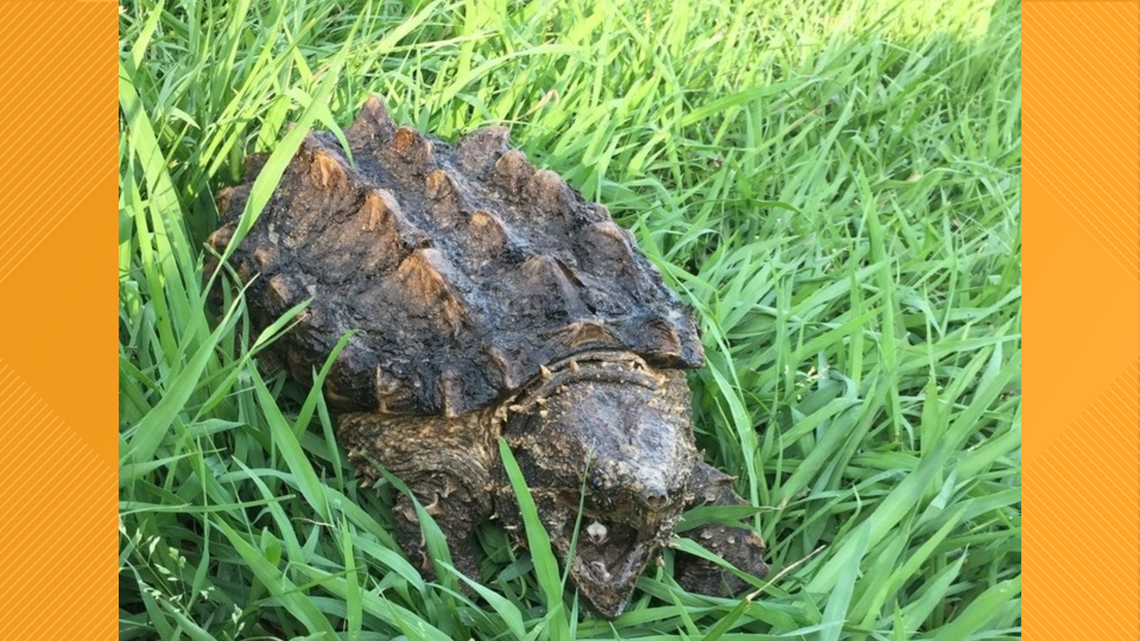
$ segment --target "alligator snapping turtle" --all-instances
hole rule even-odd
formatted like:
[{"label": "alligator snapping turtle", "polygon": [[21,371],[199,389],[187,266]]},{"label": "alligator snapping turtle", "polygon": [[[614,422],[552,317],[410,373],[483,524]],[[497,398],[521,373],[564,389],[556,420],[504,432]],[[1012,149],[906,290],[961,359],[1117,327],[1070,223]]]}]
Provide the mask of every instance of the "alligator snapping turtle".
[{"label": "alligator snapping turtle", "polygon": [[[300,381],[309,381],[347,331],[357,330],[333,363],[324,383],[325,398],[338,413],[338,433],[365,484],[377,480],[377,463],[400,478],[443,529],[457,569],[478,579],[474,526],[495,517],[525,546],[521,515],[496,448],[504,437],[518,462],[555,549],[584,598],[603,617],[619,616],[645,567],[669,541],[684,510],[699,504],[747,505],[731,488],[732,478],[704,463],[693,442],[689,391],[684,369],[703,366],[704,357],[693,320],[625,229],[615,225],[605,207],[585,201],[554,172],[533,168],[521,151],[509,149],[504,127],[475,130],[454,147],[392,122],[381,100],[372,98],[345,133],[355,168],[332,133],[310,133],[289,165],[275,193],[230,260],[248,284],[247,297],[253,323],[263,328],[292,306],[311,297],[297,324],[273,345],[269,355]],[[763,542],[748,529],[709,523],[690,535],[747,573],[764,576]],[[675,578],[690,591],[728,595],[746,584],[708,561],[678,553]],[[208,240],[219,253],[229,244],[264,156],[250,156],[245,184],[221,191],[218,200],[223,225]],[[396,538],[410,559],[429,576],[433,571],[412,502],[400,495],[395,506]]]}]

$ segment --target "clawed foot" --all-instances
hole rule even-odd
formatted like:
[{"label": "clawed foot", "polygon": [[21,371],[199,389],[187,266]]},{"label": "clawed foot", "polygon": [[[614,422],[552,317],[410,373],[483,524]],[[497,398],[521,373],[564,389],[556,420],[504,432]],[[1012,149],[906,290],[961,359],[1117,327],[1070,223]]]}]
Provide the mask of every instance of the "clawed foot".
[{"label": "clawed foot", "polygon": [[[686,535],[742,572],[761,579],[768,574],[769,567],[762,559],[766,550],[763,540],[750,529],[721,523],[710,523],[688,531]],[[675,558],[675,580],[689,592],[725,597],[738,595],[749,587],[749,583],[712,561],[685,553],[678,553]],[[733,478],[706,464],[700,462],[694,470],[692,486],[695,497],[691,507],[702,505],[747,506],[747,502],[734,492],[731,483]]]}]

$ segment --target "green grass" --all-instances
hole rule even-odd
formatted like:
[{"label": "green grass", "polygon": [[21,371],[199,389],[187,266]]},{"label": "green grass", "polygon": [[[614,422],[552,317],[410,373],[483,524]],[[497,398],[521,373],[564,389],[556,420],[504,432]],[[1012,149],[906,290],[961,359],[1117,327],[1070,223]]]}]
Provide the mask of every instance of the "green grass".
[{"label": "green grass", "polygon": [[[1020,5],[987,0],[669,1],[398,2],[261,1],[153,3],[126,2],[120,29],[120,614],[123,639],[614,639],[996,640],[1020,638]],[[699,317],[709,366],[692,374],[697,438],[711,460],[740,477],[737,490],[767,510],[754,517],[777,571],[791,569],[751,602],[685,594],[664,569],[646,573],[627,613],[612,624],[586,614],[545,554],[512,549],[496,528],[483,528],[485,588],[467,597],[452,574],[427,584],[400,554],[390,534],[392,485],[360,491],[333,436],[334,422],[320,396],[262,368],[254,357],[288,322],[254,335],[239,297],[217,316],[204,302],[202,240],[215,225],[214,193],[240,179],[245,153],[277,149],[253,200],[271,193],[274,163],[285,163],[306,129],[345,125],[373,92],[386,97],[398,120],[449,138],[486,123],[504,123],[533,161],[561,173],[587,197],[607,204]]]}]

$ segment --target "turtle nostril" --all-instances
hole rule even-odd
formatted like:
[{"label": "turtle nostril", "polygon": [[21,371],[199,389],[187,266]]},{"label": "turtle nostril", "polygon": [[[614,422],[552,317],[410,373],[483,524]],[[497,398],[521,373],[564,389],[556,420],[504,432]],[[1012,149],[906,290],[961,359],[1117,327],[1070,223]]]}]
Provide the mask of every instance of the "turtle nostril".
[{"label": "turtle nostril", "polygon": [[668,494],[663,490],[647,490],[644,494],[645,503],[652,509],[660,509],[666,506],[669,500]]}]

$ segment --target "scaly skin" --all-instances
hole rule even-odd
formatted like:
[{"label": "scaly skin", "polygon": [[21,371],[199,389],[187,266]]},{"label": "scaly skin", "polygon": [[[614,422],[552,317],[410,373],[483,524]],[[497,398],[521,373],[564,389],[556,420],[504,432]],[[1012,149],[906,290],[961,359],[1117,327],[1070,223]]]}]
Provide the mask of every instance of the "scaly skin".
[{"label": "scaly skin", "polygon": [[[527,543],[516,499],[496,453],[495,440],[505,436],[521,468],[553,546],[583,596],[595,611],[611,619],[622,613],[640,575],[669,540],[684,510],[697,503],[744,504],[725,481],[731,478],[701,462],[692,440],[688,386],[680,370],[657,370],[630,352],[589,352],[553,365],[522,392],[493,411],[475,412],[451,419],[354,414],[341,418],[339,437],[351,446],[350,458],[370,480],[378,476],[368,459],[374,460],[402,479],[447,535],[455,567],[477,579],[477,552],[470,537],[475,525],[495,514],[518,544]],[[762,575],[767,569],[759,558],[764,547],[750,531],[712,524],[696,530],[702,543],[740,565],[741,569]],[[743,586],[739,579],[704,561],[680,554],[678,581],[711,594],[727,594]],[[427,573],[433,572],[413,508],[401,496],[396,507],[398,541],[413,562]]]}]

